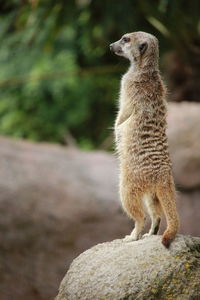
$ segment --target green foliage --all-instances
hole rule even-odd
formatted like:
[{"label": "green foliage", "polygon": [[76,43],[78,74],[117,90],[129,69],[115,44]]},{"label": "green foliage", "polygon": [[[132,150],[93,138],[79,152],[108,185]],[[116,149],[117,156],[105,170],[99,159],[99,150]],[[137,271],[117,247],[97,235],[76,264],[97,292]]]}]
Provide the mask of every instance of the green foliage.
[{"label": "green foliage", "polygon": [[[102,32],[100,26],[93,27],[91,35],[90,27],[84,32],[86,24],[89,20],[89,10],[82,10],[76,19],[70,18],[69,24],[60,24],[60,17],[61,7],[56,5],[51,8],[50,13],[46,16],[47,8],[39,7],[30,12],[26,6],[20,16],[16,18],[16,12],[0,19],[0,25],[2,45],[0,51],[0,86],[0,133],[20,137],[38,140],[65,142],[65,137],[70,131],[80,145],[87,148],[91,148],[101,143],[107,134],[106,129],[108,125],[112,120],[112,111],[114,107],[113,91],[118,84],[111,74],[99,75],[92,72],[84,72],[82,68],[102,64],[98,60],[106,50],[98,45],[94,45],[92,39],[102,39]],[[9,32],[13,25],[14,29]]]},{"label": "green foliage", "polygon": [[[196,44],[199,27],[196,12],[192,14],[192,7],[197,11],[197,1],[189,2],[183,1],[149,1],[145,0],[139,1],[124,0],[123,4],[119,1],[84,1],[60,0],[42,1],[34,0],[20,4],[15,0],[7,2],[1,7],[0,30],[1,45],[0,50],[0,134],[8,135],[42,141],[53,141],[65,144],[68,134],[72,135],[80,146],[87,149],[99,147],[110,133],[115,115],[117,94],[119,85],[120,75],[125,69],[126,63],[120,59],[118,60],[109,53],[108,44],[117,39],[125,32],[130,31],[143,30],[156,34],[161,42],[161,52],[166,51],[166,39],[162,36],[167,35],[179,50],[183,46]],[[189,10],[193,17],[187,15]],[[173,27],[176,22],[177,27]]]}]

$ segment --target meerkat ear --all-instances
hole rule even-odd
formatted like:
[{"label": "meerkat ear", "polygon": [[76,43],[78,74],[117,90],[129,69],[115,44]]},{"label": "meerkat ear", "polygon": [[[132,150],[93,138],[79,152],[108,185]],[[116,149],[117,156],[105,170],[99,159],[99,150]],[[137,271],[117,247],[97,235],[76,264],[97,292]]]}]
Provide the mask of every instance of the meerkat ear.
[{"label": "meerkat ear", "polygon": [[143,55],[146,51],[148,47],[148,46],[147,42],[142,42],[144,43],[140,43],[138,46],[138,50],[139,49],[141,55]]}]

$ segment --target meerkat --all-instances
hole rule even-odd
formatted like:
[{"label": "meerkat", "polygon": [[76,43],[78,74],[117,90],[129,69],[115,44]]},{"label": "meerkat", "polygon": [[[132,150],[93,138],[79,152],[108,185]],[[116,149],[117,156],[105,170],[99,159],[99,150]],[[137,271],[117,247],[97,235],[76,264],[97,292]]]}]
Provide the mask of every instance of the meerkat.
[{"label": "meerkat", "polygon": [[131,234],[125,237],[124,241],[134,241],[139,239],[144,228],[146,211],[150,215],[151,221],[151,226],[149,232],[145,236],[157,234],[162,214],[164,213],[167,223],[167,227],[162,237],[162,242],[165,247],[169,247],[179,228],[179,219],[176,206],[176,194],[172,171],[172,165],[169,154],[166,132],[166,115],[167,111],[166,90],[160,75],[158,64],[159,54],[158,41],[156,37],[150,34],[143,32],[134,32],[123,35],[121,39],[111,44],[110,48],[115,54],[125,57],[130,61],[130,66],[127,72],[122,76],[119,101],[119,108],[115,124],[115,132],[116,146],[119,157],[120,167],[120,196],[123,208],[126,212],[135,222],[135,226]]}]

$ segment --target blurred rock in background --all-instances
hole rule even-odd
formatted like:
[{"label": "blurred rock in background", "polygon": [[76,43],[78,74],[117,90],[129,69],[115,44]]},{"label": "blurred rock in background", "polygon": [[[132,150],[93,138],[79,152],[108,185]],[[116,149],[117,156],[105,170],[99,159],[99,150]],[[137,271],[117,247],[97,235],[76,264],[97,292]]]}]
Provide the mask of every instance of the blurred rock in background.
[{"label": "blurred rock in background", "polygon": [[117,182],[117,167],[115,158],[110,154],[103,152],[85,152],[60,146],[44,144],[37,144],[0,138],[0,164],[1,168],[0,185],[0,278],[0,293],[4,300],[13,299],[18,300],[52,299],[56,294],[59,283],[71,261],[84,250],[97,243],[121,237],[131,230],[131,224],[121,209],[118,197]]},{"label": "blurred rock in background", "polygon": [[[7,300],[13,299],[18,300],[52,299],[56,295],[59,284],[72,260],[84,250],[98,243],[123,237],[131,231],[133,224],[122,211],[118,195],[117,183],[118,179],[117,162],[114,155],[102,151],[84,152],[77,149],[50,144],[39,144],[2,138],[0,140],[0,164],[1,168],[0,179],[0,273],[0,290],[2,299]],[[168,133],[176,183],[179,190],[178,195],[178,204],[181,220],[181,233],[200,237],[199,215],[200,203],[200,104],[188,103],[181,104],[170,104],[168,117],[169,123]]]},{"label": "blurred rock in background", "polygon": [[200,104],[196,103],[191,103],[183,102],[179,104],[177,103],[170,103],[168,110],[168,132],[170,148],[171,155],[173,162],[173,164],[175,179],[179,189],[189,190],[196,189],[200,188]]}]

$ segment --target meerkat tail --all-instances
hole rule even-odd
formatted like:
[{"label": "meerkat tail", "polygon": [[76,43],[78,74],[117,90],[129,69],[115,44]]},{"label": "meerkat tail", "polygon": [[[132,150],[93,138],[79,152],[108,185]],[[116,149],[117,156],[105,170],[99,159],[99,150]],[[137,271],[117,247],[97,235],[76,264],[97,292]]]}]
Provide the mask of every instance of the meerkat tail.
[{"label": "meerkat tail", "polygon": [[178,231],[179,227],[179,219],[177,214],[173,216],[173,221],[168,218],[167,221],[168,223],[167,228],[164,233],[162,237],[162,244],[168,249],[171,243],[174,239]]},{"label": "meerkat tail", "polygon": [[164,233],[162,237],[162,244],[167,248],[168,248],[175,237],[179,228],[179,219],[176,207],[175,196],[175,191],[174,186],[166,185],[168,186],[160,187],[158,189],[157,195],[159,199],[163,209],[166,218],[167,224],[167,228]]}]

